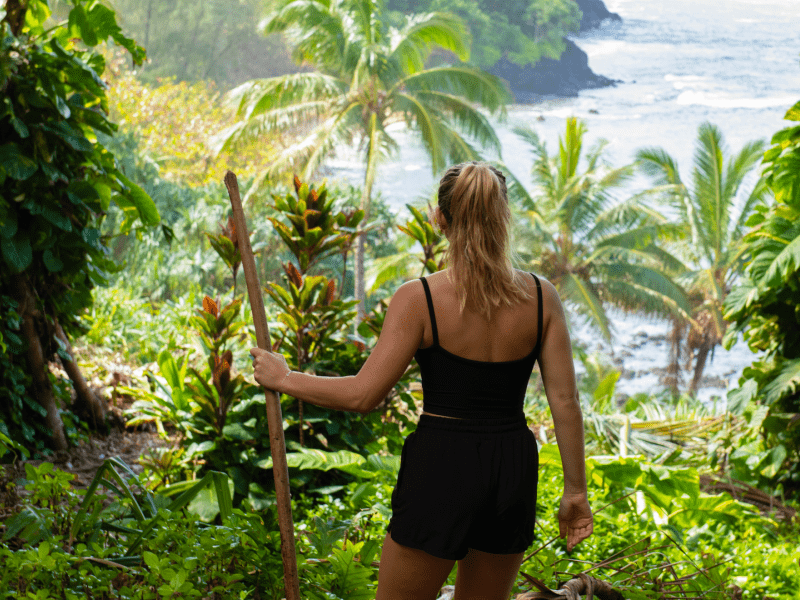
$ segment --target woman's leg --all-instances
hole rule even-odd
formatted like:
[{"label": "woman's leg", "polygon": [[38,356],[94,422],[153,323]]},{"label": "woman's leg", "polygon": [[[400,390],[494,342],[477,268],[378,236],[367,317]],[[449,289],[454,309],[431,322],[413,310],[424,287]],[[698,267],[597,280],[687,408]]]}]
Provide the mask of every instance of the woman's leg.
[{"label": "woman's leg", "polygon": [[458,567],[455,588],[454,600],[509,600],[521,564],[524,557],[524,552],[516,554],[493,554],[470,548],[466,557],[458,562]]},{"label": "woman's leg", "polygon": [[388,531],[385,538],[380,561],[379,578],[376,600],[435,600],[447,578],[451,573],[456,561],[435,557],[422,550],[406,547],[395,542]]}]

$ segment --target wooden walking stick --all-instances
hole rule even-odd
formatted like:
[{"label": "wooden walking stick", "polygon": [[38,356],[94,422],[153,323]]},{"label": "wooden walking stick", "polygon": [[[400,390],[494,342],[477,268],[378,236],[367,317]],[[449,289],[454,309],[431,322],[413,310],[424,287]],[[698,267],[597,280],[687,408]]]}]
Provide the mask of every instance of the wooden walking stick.
[{"label": "wooden walking stick", "polygon": [[[278,395],[275,391],[264,388],[266,403],[277,503],[286,596],[286,600],[300,600],[293,523],[291,508],[288,469],[280,403]],[[237,178],[233,172],[227,170],[224,179],[230,197],[236,231],[254,324],[256,330],[257,344],[259,348],[271,351],[269,331],[259,281],[241,202]]]}]

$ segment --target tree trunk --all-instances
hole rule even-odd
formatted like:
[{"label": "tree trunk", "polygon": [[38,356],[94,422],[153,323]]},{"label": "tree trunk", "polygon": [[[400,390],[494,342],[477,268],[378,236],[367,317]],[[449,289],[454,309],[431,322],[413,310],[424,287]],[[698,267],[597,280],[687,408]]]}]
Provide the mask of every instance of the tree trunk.
[{"label": "tree trunk", "polygon": [[26,14],[28,6],[28,0],[6,0],[5,5],[6,14],[3,20],[7,22],[13,35],[18,36],[24,24]]},{"label": "tree trunk", "polygon": [[365,239],[363,233],[363,228],[368,223],[369,211],[371,200],[371,192],[375,178],[378,156],[378,143],[377,116],[374,112],[370,115],[369,130],[369,142],[367,152],[367,161],[361,205],[360,209],[364,211],[364,217],[360,224],[358,230],[362,234],[358,236],[355,270],[355,290],[358,303],[358,319],[359,323],[366,318],[364,266]]},{"label": "tree trunk", "polygon": [[51,383],[47,375],[48,371],[41,342],[37,333],[34,318],[35,303],[33,294],[26,278],[21,275],[15,275],[13,279],[13,292],[18,303],[17,311],[22,319],[22,333],[27,343],[27,356],[29,371],[32,376],[32,389],[35,399],[46,411],[45,423],[51,431],[51,442],[55,450],[66,450],[68,446],[64,429],[58,410]]},{"label": "tree trunk", "polygon": [[672,330],[669,337],[670,347],[669,363],[667,367],[667,371],[664,382],[669,388],[673,396],[677,397],[680,392],[680,372],[681,346],[684,330],[683,323],[676,317],[672,317]]},{"label": "tree trunk", "polygon": [[90,389],[75,359],[71,345],[60,324],[56,320],[56,334],[66,346],[66,350],[72,361],[62,360],[64,369],[72,381],[76,394],[76,399],[73,405],[73,410],[87,416],[92,422],[95,430],[106,429],[105,416],[105,409],[102,402]]},{"label": "tree trunk", "polygon": [[359,234],[357,240],[354,274],[355,278],[355,296],[359,303],[357,307],[358,309],[358,323],[356,323],[356,328],[360,322],[364,320],[366,316],[365,303],[365,290],[364,263],[365,241],[363,233],[360,231],[363,226],[359,225]]},{"label": "tree trunk", "polygon": [[696,396],[709,352],[711,348],[711,343],[705,340],[698,349],[693,378],[688,392],[693,396]]},{"label": "tree trunk", "polygon": [[151,20],[151,13],[153,0],[149,0],[146,15],[144,41],[144,48],[149,49],[150,47],[149,43]]}]

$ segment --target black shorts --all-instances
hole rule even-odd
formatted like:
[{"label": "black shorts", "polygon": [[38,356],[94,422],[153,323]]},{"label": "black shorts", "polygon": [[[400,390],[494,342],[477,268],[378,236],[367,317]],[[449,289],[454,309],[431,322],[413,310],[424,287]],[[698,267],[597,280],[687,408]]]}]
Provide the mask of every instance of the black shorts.
[{"label": "black shorts", "polygon": [[416,431],[408,435],[404,443],[397,483],[391,501],[393,515],[387,528],[395,542],[445,559],[462,560],[470,548],[497,554],[511,554],[525,551],[533,543],[538,472],[537,443],[523,416],[497,419],[450,419],[422,414]]}]

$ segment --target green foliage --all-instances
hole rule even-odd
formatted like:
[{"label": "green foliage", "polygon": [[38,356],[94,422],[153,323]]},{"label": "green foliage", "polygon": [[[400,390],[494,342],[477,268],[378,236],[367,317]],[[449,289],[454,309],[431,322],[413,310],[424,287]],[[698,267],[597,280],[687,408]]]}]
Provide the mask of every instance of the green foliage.
[{"label": "green foliage", "polygon": [[30,384],[30,376],[18,360],[14,360],[15,356],[21,354],[25,347],[20,332],[21,319],[16,310],[17,304],[12,298],[2,295],[0,299],[0,400],[0,434],[9,441],[0,444],[0,459],[4,459],[7,453],[14,453],[14,449],[21,450],[29,446],[39,450],[43,449],[49,433],[42,422],[44,408],[32,399],[28,392]]},{"label": "green foliage", "polygon": [[213,80],[221,88],[228,89],[254,77],[264,77],[298,70],[279,36],[264,37],[259,33],[257,25],[262,16],[262,4],[254,0],[211,0],[201,3],[184,0],[165,2],[129,0],[117,0],[114,4],[127,31],[143,43],[148,53],[148,61],[136,74],[141,80],[152,83],[164,78],[175,77],[179,81]]},{"label": "green foliage", "polygon": [[658,245],[669,225],[667,219],[643,202],[649,191],[618,202],[612,193],[633,175],[633,165],[612,169],[601,159],[606,142],[602,140],[584,154],[583,139],[586,132],[585,124],[574,118],[568,118],[557,152],[551,156],[537,133],[529,127],[516,128],[514,132],[530,145],[533,156],[531,174],[535,188],[530,192],[509,173],[509,199],[523,210],[520,229],[516,236],[518,251],[528,269],[540,273],[555,285],[562,299],[609,340],[611,336],[607,306],[662,316],[687,314],[689,306],[683,291],[671,278],[668,269],[678,261]]},{"label": "green foliage", "polygon": [[325,183],[317,190],[302,182],[295,176],[294,185],[296,197],[290,193],[283,196],[273,195],[275,211],[282,217],[289,220],[289,226],[274,216],[269,219],[276,231],[296,260],[301,274],[305,273],[318,262],[338,251],[348,252],[352,247],[356,229],[364,217],[364,210],[341,210],[334,214],[333,210],[334,198],[329,198]]},{"label": "green foliage", "polygon": [[[796,335],[800,322],[797,299],[800,288],[800,170],[800,126],[791,126],[777,132],[763,158],[765,182],[776,198],[771,206],[759,206],[746,223],[751,229],[743,239],[743,250],[749,259],[744,279],[730,293],[725,303],[725,318],[733,323],[724,341],[729,348],[741,332],[753,352],[761,352],[760,358],[744,371],[737,388],[728,394],[732,410],[746,415],[751,430],[762,432],[763,440],[751,448],[746,466],[754,470],[759,483],[771,486],[783,482],[785,491],[795,494],[800,487],[800,471],[797,467],[800,432],[797,415],[800,411],[800,338]],[[786,120],[800,121],[800,102],[785,113]]]},{"label": "green foliage", "polygon": [[[136,564],[142,559],[136,552],[174,512],[195,505],[195,511],[211,520],[219,513],[224,519],[230,516],[232,508],[227,476],[218,472],[208,472],[201,480],[188,482],[179,489],[172,488],[171,493],[182,492],[171,502],[156,502],[156,497],[144,488],[139,492],[140,482],[128,465],[117,457],[105,461],[83,494],[83,500],[69,488],[74,475],[53,468],[52,463],[43,463],[38,468],[26,463],[28,482],[25,486],[31,493],[27,500],[30,504],[8,521],[4,541],[15,537],[27,543],[35,544],[54,535],[69,536],[70,544],[74,541],[96,544],[106,532],[124,534],[115,538],[115,544],[122,553],[111,559],[119,564]],[[119,500],[107,506],[105,494],[97,491],[102,487],[115,493]],[[214,493],[210,499],[203,498],[203,491],[212,485]]]},{"label": "green foliage", "polygon": [[500,3],[483,0],[433,0],[414,3],[390,0],[388,8],[405,12],[435,11],[455,14],[464,20],[471,36],[471,60],[482,68],[490,67],[503,57],[520,66],[534,65],[543,57],[559,59],[565,48],[563,37],[578,31],[581,15],[577,3],[571,0],[516,0]]},{"label": "green foliage", "polygon": [[736,201],[746,177],[755,167],[763,151],[763,140],[747,142],[737,153],[730,154],[720,128],[708,122],[699,125],[690,186],[681,179],[676,161],[663,148],[643,148],[636,153],[638,165],[662,191],[660,197],[678,216],[674,227],[668,229],[662,246],[676,258],[667,271],[685,291],[691,308],[688,315],[675,315],[672,339],[673,372],[679,372],[678,357],[681,353],[681,343],[688,323],[687,345],[690,358],[694,354],[694,374],[688,391],[696,393],[708,354],[722,341],[727,325],[723,317],[723,306],[727,294],[743,271],[745,248],[739,243],[744,231],[745,222],[770,193],[762,178],[748,191],[740,210],[735,210]]},{"label": "green foliage", "polygon": [[[137,75],[124,65],[124,57],[107,55],[109,78],[108,100],[111,118],[121,126],[118,136],[133,138],[139,147],[137,151],[148,161],[149,173],[137,178],[125,163],[122,168],[128,176],[149,192],[164,216],[164,207],[160,206],[158,196],[169,191],[176,193],[177,186],[165,186],[163,181],[186,184],[192,187],[205,186],[219,179],[218,174],[230,169],[237,173],[240,181],[251,178],[266,162],[272,160],[275,149],[271,139],[263,137],[248,146],[240,145],[235,152],[213,155],[207,144],[208,135],[231,125],[233,115],[220,104],[220,92],[211,82],[205,81],[190,84],[184,81],[177,82],[173,79],[159,80],[157,85],[144,84],[137,79]],[[113,150],[118,159],[122,159],[123,153]],[[139,70],[138,76],[148,77]]]},{"label": "green foliage", "polygon": [[[28,307],[16,311],[40,314],[45,361],[61,346],[54,333],[57,322],[68,335],[82,331],[77,316],[92,304],[91,288],[105,284],[107,275],[117,269],[99,232],[103,217],[112,203],[122,212],[120,231],[127,233],[156,225],[160,216],[150,197],[120,171],[112,153],[96,140],[100,135],[112,136],[117,127],[107,118],[106,84],[102,81],[106,61],[93,47],[108,39],[127,50],[136,64],[145,58],[144,50],[122,34],[113,11],[97,0],[74,1],[66,21],[51,27],[45,23],[51,14],[47,0],[32,0],[22,6],[24,20],[19,30],[12,31],[8,18],[0,23],[0,58],[3,64],[0,80],[4,100],[0,110],[0,264],[0,279],[3,295],[11,293]],[[44,407],[35,408],[27,398],[37,398],[31,379],[20,375],[31,370],[24,352],[34,340],[21,338],[18,319],[10,316],[8,302],[4,303],[0,337],[9,352],[2,355],[5,399],[2,421],[5,432],[31,446],[39,446],[53,434],[41,425],[30,427],[31,410],[40,414]]]},{"label": "green foliage", "polygon": [[[595,533],[570,554],[558,534],[556,518],[563,477],[558,450],[553,444],[540,447],[540,478],[537,507],[539,537],[527,553],[512,595],[529,591],[533,578],[552,588],[576,572],[587,572],[614,585],[627,598],[668,598],[676,595],[724,598],[741,593],[742,600],[759,600],[765,596],[789,600],[800,576],[798,547],[787,529],[727,495],[703,494],[697,470],[684,465],[675,453],[659,465],[638,457],[606,457],[587,460],[590,499],[595,513]],[[50,465],[29,469],[30,484],[51,486],[35,500],[58,507],[82,505],[69,525],[79,535],[69,544],[56,517],[25,498],[26,509],[36,509],[41,517],[39,527],[56,534],[37,544],[28,541],[15,551],[0,546],[0,586],[13,598],[17,593],[46,591],[76,598],[109,590],[130,598],[147,598],[180,590],[182,597],[205,597],[214,592],[279,599],[283,596],[280,543],[274,504],[260,514],[233,509],[218,525],[201,523],[186,511],[186,496],[173,500],[146,493],[140,481],[117,462],[96,476],[97,487],[82,498],[70,490],[68,477],[53,477]],[[374,452],[367,458],[309,451],[289,454],[292,462],[300,455],[312,457],[358,477],[344,486],[292,495],[301,596],[323,600],[372,597],[377,581],[380,547],[391,512],[388,507],[399,464],[399,456],[382,457]],[[108,505],[97,490],[104,485],[118,500]],[[130,548],[153,521],[155,525],[129,554]],[[68,497],[66,505],[50,501],[55,494]],[[227,477],[221,476],[219,490],[224,494]],[[445,583],[454,584],[455,568]],[[22,531],[14,518],[15,536]],[[137,505],[145,520],[137,520]],[[86,539],[100,530],[93,542]]]},{"label": "green foliage", "polygon": [[[94,597],[112,592],[127,598],[148,599],[177,593],[186,598],[201,598],[223,593],[228,597],[250,590],[276,600],[281,568],[278,534],[265,524],[274,520],[232,510],[227,475],[210,472],[200,481],[187,482],[176,499],[150,494],[127,466],[117,459],[110,459],[103,464],[87,490],[76,493],[69,484],[71,476],[54,470],[52,464],[44,463],[39,467],[26,466],[30,483],[26,485],[36,493],[24,498],[22,511],[8,520],[5,538],[15,543],[0,547],[0,590],[1,598],[58,596],[72,599],[85,598],[89,593]],[[193,513],[206,511],[208,490],[224,525],[212,525],[201,522]],[[112,492],[115,498],[110,504],[102,488]]]}]

